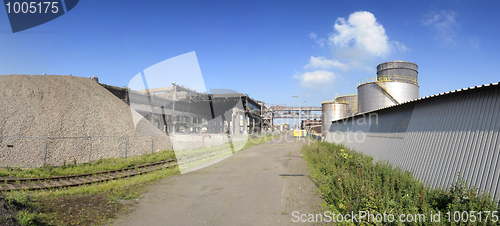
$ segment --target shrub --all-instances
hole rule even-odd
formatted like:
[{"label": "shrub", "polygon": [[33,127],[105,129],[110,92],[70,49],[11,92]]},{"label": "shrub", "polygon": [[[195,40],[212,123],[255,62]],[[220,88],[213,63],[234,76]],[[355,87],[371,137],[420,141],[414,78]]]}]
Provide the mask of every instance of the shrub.
[{"label": "shrub", "polygon": [[22,226],[30,226],[35,225],[36,219],[37,218],[35,213],[33,213],[26,211],[23,210],[18,212],[17,217],[19,221]]}]

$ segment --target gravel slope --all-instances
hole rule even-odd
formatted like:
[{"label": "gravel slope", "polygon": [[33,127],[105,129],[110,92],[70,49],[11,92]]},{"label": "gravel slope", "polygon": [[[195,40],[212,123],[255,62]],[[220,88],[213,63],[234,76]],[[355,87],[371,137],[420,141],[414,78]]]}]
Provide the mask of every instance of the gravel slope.
[{"label": "gravel slope", "polygon": [[[131,117],[141,117],[138,113],[132,112],[128,105],[91,79],[80,77],[52,75],[0,75],[0,136],[65,137],[114,136],[140,136],[163,133],[145,119],[139,120],[137,130]],[[151,151],[151,137],[149,137],[149,146],[146,138],[132,138],[130,143],[123,138],[98,138],[94,141],[89,138],[69,138],[61,139],[49,138],[49,142],[42,138],[4,138],[0,139],[0,166],[2,161],[6,164],[19,164],[38,165],[42,164],[45,154],[47,163],[58,164],[65,160],[83,162],[93,159],[124,156],[125,141],[129,150],[128,156],[145,152],[147,148]],[[155,147],[160,148],[170,143],[166,137],[162,139],[155,138]],[[141,141],[133,141],[137,139]]]}]

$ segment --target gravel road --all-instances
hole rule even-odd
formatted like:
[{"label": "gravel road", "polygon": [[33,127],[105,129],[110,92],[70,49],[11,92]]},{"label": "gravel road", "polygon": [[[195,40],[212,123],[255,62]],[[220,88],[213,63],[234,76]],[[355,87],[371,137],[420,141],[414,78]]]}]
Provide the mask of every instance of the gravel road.
[{"label": "gravel road", "polygon": [[300,149],[306,142],[294,142],[295,138],[288,136],[285,136],[241,151],[218,163],[187,174],[177,175],[161,181],[149,188],[132,212],[118,217],[111,225],[127,226],[144,225],[292,225],[297,225],[292,220],[292,211],[298,211],[302,214],[312,214],[319,213],[319,205],[321,201],[314,184],[308,176],[307,164],[300,156]]}]

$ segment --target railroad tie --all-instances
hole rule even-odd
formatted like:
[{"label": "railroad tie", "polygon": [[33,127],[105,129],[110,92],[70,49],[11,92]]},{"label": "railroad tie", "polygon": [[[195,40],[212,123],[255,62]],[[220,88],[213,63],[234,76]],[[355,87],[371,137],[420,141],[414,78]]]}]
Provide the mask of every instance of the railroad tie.
[{"label": "railroad tie", "polygon": [[7,186],[10,190],[14,190],[17,188],[15,186],[11,184],[7,184]]},{"label": "railroad tie", "polygon": [[31,189],[38,189],[42,188],[39,183],[35,183],[31,185],[30,188]]},{"label": "railroad tie", "polygon": [[99,181],[104,181],[108,179],[107,177],[100,175],[96,175],[96,177],[98,180]]},{"label": "railroad tie", "polygon": [[83,178],[70,178],[69,180],[76,185],[77,184],[82,184],[84,183]]},{"label": "railroad tie", "polygon": [[61,182],[65,185],[70,186],[75,184],[68,180],[62,180]]},{"label": "railroad tie", "polygon": [[49,181],[54,185],[48,186],[51,187],[62,187],[63,185],[58,181],[54,181],[56,180],[52,181]]}]

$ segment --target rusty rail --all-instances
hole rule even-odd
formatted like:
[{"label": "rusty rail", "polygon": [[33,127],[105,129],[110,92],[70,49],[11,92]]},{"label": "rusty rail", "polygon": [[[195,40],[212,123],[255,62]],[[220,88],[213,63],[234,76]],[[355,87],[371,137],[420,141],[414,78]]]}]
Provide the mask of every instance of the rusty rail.
[{"label": "rusty rail", "polygon": [[[100,171],[100,172],[60,176],[24,178],[0,178],[0,191],[29,190],[33,190],[57,188],[72,187],[103,182],[111,180],[135,176],[140,175],[157,170],[165,168],[169,168],[178,164],[174,158],[153,163],[150,163],[113,170]],[[219,153],[217,152],[210,151],[208,152],[199,153],[187,156],[183,156],[177,159],[194,159],[183,163],[181,165],[217,155]]]},{"label": "rusty rail", "polygon": [[[4,178],[3,182],[0,186],[0,191],[27,190],[33,190],[53,188],[71,187],[102,182],[111,180],[139,175],[164,168],[168,168],[176,165],[177,164],[174,159],[169,159],[162,161],[123,168],[122,169],[99,171],[101,172],[72,175],[31,178]],[[167,166],[163,165],[167,164]]]}]

